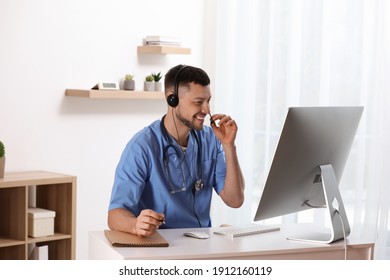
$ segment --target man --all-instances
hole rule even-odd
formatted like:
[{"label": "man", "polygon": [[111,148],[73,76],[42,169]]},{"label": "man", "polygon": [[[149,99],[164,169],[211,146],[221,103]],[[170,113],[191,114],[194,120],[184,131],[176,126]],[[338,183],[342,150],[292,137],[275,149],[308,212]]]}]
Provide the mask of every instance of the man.
[{"label": "man", "polygon": [[[210,80],[206,72],[199,68],[188,66],[179,65],[169,70],[165,77],[165,93],[168,105],[167,114],[160,120],[156,121],[136,134],[129,142],[124,150],[115,172],[115,178],[108,213],[108,225],[110,229],[127,232],[141,236],[151,235],[159,228],[211,227],[210,214],[211,197],[213,188],[228,206],[236,208],[240,207],[244,200],[244,181],[236,151],[235,140],[238,128],[234,120],[223,114],[210,115],[209,102],[211,98]],[[211,118],[211,127],[203,125],[208,114]]]}]

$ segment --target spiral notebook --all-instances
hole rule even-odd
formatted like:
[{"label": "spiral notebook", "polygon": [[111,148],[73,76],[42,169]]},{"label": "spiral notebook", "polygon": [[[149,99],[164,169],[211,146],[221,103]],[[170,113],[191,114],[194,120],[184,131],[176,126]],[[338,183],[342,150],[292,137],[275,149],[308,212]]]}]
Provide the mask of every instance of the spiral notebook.
[{"label": "spiral notebook", "polygon": [[155,232],[154,234],[150,236],[142,237],[128,233],[118,231],[104,230],[105,234],[107,238],[114,247],[168,247],[169,243],[161,236],[159,232]]}]

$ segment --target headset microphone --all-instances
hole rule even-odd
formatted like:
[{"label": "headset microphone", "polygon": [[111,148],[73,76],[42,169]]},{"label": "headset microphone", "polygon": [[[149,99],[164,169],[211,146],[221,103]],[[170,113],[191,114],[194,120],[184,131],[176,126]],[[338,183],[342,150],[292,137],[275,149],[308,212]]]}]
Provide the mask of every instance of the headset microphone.
[{"label": "headset microphone", "polygon": [[214,124],[215,122],[212,118],[211,112],[210,114],[209,112],[210,120],[210,125]]}]

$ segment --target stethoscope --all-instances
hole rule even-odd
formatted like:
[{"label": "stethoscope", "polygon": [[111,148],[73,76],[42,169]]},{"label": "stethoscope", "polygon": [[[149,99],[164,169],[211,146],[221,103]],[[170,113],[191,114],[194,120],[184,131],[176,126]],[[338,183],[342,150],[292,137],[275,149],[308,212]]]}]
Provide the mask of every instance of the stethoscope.
[{"label": "stethoscope", "polygon": [[[163,161],[164,167],[167,177],[171,194],[173,194],[186,191],[185,181],[183,168],[182,163],[183,159],[190,173],[185,157],[184,153],[173,143],[169,134],[165,127],[164,123],[165,115],[164,115],[161,120],[160,124],[162,133],[168,142],[169,144],[163,148]],[[182,184],[180,188],[175,188],[172,182],[171,176],[169,171],[168,158],[168,153],[169,149],[173,149],[175,152],[179,160],[181,177],[182,177]],[[204,187],[203,176],[202,161],[201,163],[202,146],[197,133],[195,130],[191,129],[191,133],[194,137],[196,141],[198,147],[197,160],[197,173],[198,177],[193,184],[192,189],[193,193],[202,190]]]}]

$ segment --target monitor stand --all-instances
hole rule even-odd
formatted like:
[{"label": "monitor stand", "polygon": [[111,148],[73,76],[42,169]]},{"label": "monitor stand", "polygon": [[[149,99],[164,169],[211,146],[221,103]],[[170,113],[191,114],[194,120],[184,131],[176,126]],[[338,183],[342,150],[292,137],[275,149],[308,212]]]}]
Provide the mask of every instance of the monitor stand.
[{"label": "monitor stand", "polygon": [[331,164],[324,165],[319,166],[321,173],[321,179],[325,198],[326,206],[327,210],[326,211],[330,218],[331,224],[330,232],[317,232],[319,233],[312,232],[295,237],[288,237],[287,239],[291,240],[311,242],[330,243],[337,240],[346,238],[350,233],[350,228],[345,210],[339,190],[337,180],[333,168]]}]

